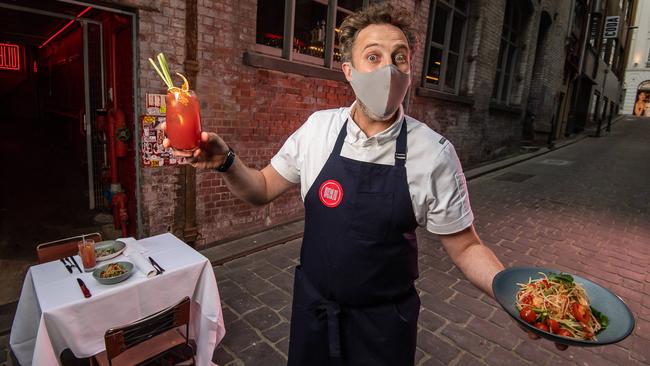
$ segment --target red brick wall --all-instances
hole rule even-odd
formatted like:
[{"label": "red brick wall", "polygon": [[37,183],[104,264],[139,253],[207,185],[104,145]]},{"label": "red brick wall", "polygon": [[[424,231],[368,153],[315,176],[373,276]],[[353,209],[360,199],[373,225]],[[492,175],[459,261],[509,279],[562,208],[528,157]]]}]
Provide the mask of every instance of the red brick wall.
[{"label": "red brick wall", "polygon": [[[199,2],[199,56],[200,70],[197,90],[202,99],[202,121],[204,129],[219,133],[249,166],[260,169],[266,166],[290,134],[294,131],[316,110],[337,107],[351,103],[353,99],[350,88],[343,83],[254,68],[243,64],[242,57],[245,51],[254,47],[256,28],[256,0],[233,2],[229,1]],[[266,227],[302,217],[303,207],[297,187],[276,200],[267,207],[254,207],[234,197],[227,189],[223,181],[217,173],[202,171],[197,176],[197,215],[203,244],[260,230]]]}]

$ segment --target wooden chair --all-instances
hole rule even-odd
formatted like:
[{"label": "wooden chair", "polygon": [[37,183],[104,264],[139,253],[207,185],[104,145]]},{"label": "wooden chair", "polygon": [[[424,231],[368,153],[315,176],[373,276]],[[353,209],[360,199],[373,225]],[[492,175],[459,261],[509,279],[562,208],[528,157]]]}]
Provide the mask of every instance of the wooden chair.
[{"label": "wooden chair", "polygon": [[[82,240],[82,235],[76,236],[58,240],[45,243],[37,244],[36,251],[39,263],[43,263],[78,254],[78,249],[77,242]],[[96,232],[97,233],[92,233],[83,235],[84,238],[94,240],[96,243],[103,240],[101,234]]]},{"label": "wooden chair", "polygon": [[[195,365],[194,356],[195,352],[189,341],[190,298],[186,297],[178,303],[154,314],[127,325],[109,329],[105,334],[105,342],[106,350],[94,356],[91,360],[91,365],[108,366],[162,364],[157,362],[163,356],[168,355],[170,350],[180,350],[182,354],[186,356],[191,365]],[[185,336],[179,331],[184,325]]]}]

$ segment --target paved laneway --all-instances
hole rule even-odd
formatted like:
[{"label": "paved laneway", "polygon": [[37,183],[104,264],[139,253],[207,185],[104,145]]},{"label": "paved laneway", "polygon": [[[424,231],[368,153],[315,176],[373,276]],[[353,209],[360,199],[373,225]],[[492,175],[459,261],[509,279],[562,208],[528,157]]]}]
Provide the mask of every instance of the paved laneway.
[{"label": "paved laneway", "polygon": [[[449,261],[435,236],[419,231],[420,263],[420,278],[417,284],[422,300],[419,328],[417,362],[421,365],[635,365],[650,364],[650,119],[622,119],[608,136],[598,139],[590,138],[567,147],[470,182],[470,193],[480,235],[506,265],[531,265],[551,267],[585,276],[613,290],[629,304],[638,319],[634,335],[619,344],[598,348],[571,348],[564,352],[558,352],[550,342],[530,341],[495,303],[470,285]],[[297,264],[300,242],[296,240],[215,268],[223,302],[227,334],[214,360],[221,365],[282,365],[286,363],[288,340],[293,267]]]}]

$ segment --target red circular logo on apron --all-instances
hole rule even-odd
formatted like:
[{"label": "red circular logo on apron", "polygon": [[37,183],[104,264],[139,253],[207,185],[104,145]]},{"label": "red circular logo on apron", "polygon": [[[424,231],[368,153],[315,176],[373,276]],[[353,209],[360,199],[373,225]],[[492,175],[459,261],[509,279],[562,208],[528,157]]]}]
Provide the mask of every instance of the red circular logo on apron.
[{"label": "red circular logo on apron", "polygon": [[340,183],[334,180],[327,180],[320,185],[319,192],[319,197],[322,203],[327,207],[333,208],[338,206],[341,202],[343,197],[343,191],[342,187]]}]

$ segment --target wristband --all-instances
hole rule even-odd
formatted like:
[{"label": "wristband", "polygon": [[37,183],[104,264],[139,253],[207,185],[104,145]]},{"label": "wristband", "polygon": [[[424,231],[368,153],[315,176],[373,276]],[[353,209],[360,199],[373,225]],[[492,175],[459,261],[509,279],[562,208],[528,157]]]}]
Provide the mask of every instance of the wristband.
[{"label": "wristband", "polygon": [[216,168],[216,171],[223,173],[228,171],[229,167],[230,168],[234,161],[236,156],[234,151],[233,149],[229,147],[229,149],[226,155],[224,162],[220,166]]}]

